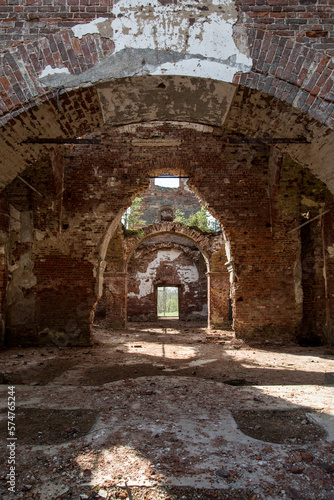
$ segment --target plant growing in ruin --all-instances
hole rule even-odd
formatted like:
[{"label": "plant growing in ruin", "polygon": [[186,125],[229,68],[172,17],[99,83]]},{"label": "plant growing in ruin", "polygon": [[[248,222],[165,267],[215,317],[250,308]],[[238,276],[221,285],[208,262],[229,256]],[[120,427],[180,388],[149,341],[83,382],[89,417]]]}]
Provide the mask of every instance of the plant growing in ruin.
[{"label": "plant growing in ruin", "polygon": [[138,197],[133,200],[132,204],[125,212],[122,217],[122,222],[126,230],[137,230],[146,225],[146,221],[140,218],[142,212],[141,207],[142,199]]}]

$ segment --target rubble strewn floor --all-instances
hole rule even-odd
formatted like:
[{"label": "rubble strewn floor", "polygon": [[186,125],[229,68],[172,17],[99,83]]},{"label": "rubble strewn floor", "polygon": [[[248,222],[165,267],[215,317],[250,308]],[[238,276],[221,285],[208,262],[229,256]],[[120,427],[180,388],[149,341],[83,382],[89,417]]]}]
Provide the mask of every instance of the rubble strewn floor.
[{"label": "rubble strewn floor", "polygon": [[325,347],[301,347],[295,344],[269,343],[247,345],[235,339],[231,331],[208,331],[201,325],[160,322],[155,324],[132,324],[127,331],[109,331],[101,325],[94,326],[95,344],[90,348],[66,348],[62,347],[15,349],[0,352],[1,369],[6,383],[1,385],[0,420],[0,455],[7,457],[7,385],[16,385],[16,494],[11,496],[7,488],[8,465],[4,459],[0,464],[1,498],[61,499],[121,498],[133,500],[210,499],[255,500],[259,499],[334,500],[334,388],[324,385],[324,373],[334,372],[334,353]]}]

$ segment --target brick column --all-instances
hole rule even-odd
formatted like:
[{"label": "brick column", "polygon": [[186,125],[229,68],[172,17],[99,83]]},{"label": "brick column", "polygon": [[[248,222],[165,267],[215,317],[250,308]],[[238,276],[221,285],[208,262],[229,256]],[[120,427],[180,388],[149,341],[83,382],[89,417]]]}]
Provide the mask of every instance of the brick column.
[{"label": "brick column", "polygon": [[210,272],[207,273],[208,281],[208,327],[230,328],[229,315],[229,291],[230,287],[228,270],[224,271]]},{"label": "brick column", "polygon": [[106,321],[107,327],[114,329],[119,329],[126,328],[127,324],[127,287],[128,273],[124,272],[106,272],[104,280],[104,297],[103,299],[106,305]]}]

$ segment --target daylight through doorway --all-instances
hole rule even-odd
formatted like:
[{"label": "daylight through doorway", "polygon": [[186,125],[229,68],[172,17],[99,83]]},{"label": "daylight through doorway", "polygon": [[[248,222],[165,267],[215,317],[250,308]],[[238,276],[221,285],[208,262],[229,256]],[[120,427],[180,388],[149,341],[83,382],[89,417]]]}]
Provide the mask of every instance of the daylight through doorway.
[{"label": "daylight through doorway", "polygon": [[157,287],[157,314],[158,318],[168,318],[179,319],[179,292],[178,287],[168,286]]}]

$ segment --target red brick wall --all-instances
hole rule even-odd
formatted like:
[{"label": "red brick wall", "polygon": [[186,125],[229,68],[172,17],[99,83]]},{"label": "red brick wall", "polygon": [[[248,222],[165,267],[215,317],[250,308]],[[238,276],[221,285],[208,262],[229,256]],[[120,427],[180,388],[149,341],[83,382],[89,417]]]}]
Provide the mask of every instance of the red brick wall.
[{"label": "red brick wall", "polygon": [[[129,263],[128,272],[128,300],[127,307],[129,320],[138,321],[157,320],[157,286],[177,286],[179,290],[179,320],[207,320],[207,287],[206,266],[204,260],[199,251],[182,246],[178,244],[169,246],[165,249],[163,244],[159,244],[137,249]],[[177,252],[181,254],[174,260],[168,259],[169,252]],[[148,289],[149,293],[139,293],[143,285]],[[198,278],[193,279],[197,272]],[[189,280],[191,274],[195,275]],[[166,259],[161,258],[166,254]],[[186,267],[188,272],[184,273]]]},{"label": "red brick wall", "polygon": [[[246,29],[253,65],[252,72],[236,75],[234,82],[239,84],[262,91],[294,106],[330,127],[334,128],[333,97],[333,62],[331,58],[334,52],[333,6],[331,0],[236,0],[237,9],[243,14],[242,22]],[[48,99],[54,97],[54,92],[48,93],[38,81],[38,74],[49,64],[54,67],[67,67],[72,74],[79,74],[114,52],[113,41],[96,35],[87,35],[80,39],[74,38],[70,28],[80,22],[88,22],[98,17],[110,17],[111,2],[107,0],[60,2],[45,3],[19,0],[16,4],[3,1],[0,10],[2,47],[14,49],[1,55],[0,95],[1,99],[0,112],[4,115],[29,106],[38,98]],[[27,71],[22,71],[22,62]]]},{"label": "red brick wall", "polygon": [[160,186],[154,184],[154,180],[152,178],[150,185],[150,189],[144,193],[141,194],[140,216],[146,223],[145,225],[153,224],[159,222],[160,222],[160,209],[165,206],[169,206],[173,209],[174,217],[177,209],[184,213],[186,219],[187,218],[201,209],[201,205],[195,196],[185,185],[185,179],[180,179],[180,186],[177,188],[168,188]]},{"label": "red brick wall", "polygon": [[[34,325],[36,335],[47,328],[52,330],[56,316],[60,317],[57,327],[68,335],[74,333],[71,342],[89,342],[90,315],[94,310],[96,278],[103,254],[101,244],[109,226],[130,205],[133,198],[148,188],[148,177],[165,171],[168,162],[171,174],[180,173],[191,176],[188,186],[196,191],[223,226],[231,247],[231,265],[234,271],[232,289],[235,330],[238,336],[252,337],[258,333],[265,337],[272,335],[279,338],[283,335],[295,336],[302,322],[302,304],[296,303],[296,265],[300,258],[300,241],[298,232],[288,232],[300,223],[300,202],[302,194],[315,200],[326,201],[325,188],[314,178],[305,176],[302,170],[285,161],[280,167],[280,174],[276,176],[269,173],[269,148],[265,147],[222,145],[219,137],[212,134],[202,134],[194,130],[152,123],[152,133],[164,132],[166,138],[181,138],[180,146],[172,153],[166,146],[133,147],[130,141],[122,142],[119,130],[111,131],[109,136],[105,135],[103,145],[67,147],[64,151],[64,190],[62,202],[63,221],[67,227],[60,233],[54,221],[56,213],[51,201],[55,198],[52,169],[48,162],[39,172],[38,185],[47,196],[43,199],[34,194],[32,208],[35,231],[41,236],[35,239],[32,257],[33,266],[32,271],[38,282],[28,290],[36,297],[36,315]],[[21,193],[22,185],[14,181],[6,192],[12,203],[22,210]],[[270,191],[268,187],[268,178],[278,180],[278,185]],[[25,172],[26,177],[33,180],[34,166]],[[137,137],[141,136],[141,125],[132,133]],[[13,253],[16,260],[22,255]],[[24,324],[20,334],[24,335]],[[318,267],[322,265],[318,258]]]},{"label": "red brick wall", "polygon": [[334,90],[333,83],[333,74],[334,66],[331,58],[334,54],[334,40],[333,7],[331,0],[236,0],[238,7],[245,15],[244,24],[247,28],[253,66],[252,71],[235,78],[235,82],[264,92],[293,105],[297,108],[332,127],[334,126],[333,105]]}]

